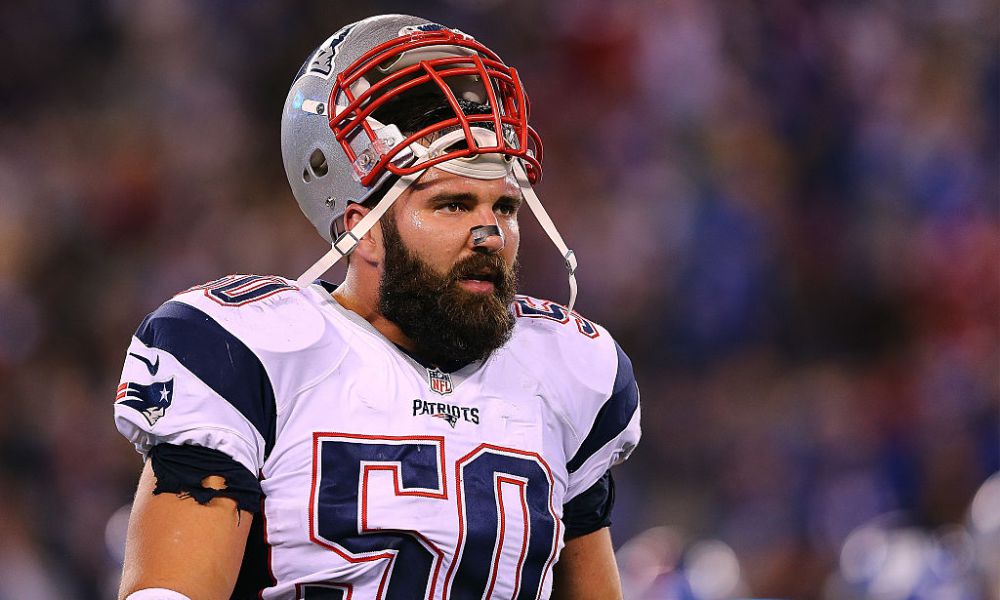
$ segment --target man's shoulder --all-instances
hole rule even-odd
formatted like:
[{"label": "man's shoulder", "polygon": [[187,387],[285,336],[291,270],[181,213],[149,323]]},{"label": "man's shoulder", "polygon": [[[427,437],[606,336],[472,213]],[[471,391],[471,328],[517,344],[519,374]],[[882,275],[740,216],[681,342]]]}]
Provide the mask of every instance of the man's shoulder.
[{"label": "man's shoulder", "polygon": [[595,322],[586,318],[579,313],[553,301],[547,300],[526,295],[516,295],[512,304],[513,313],[517,321],[518,330],[550,343],[578,345],[582,348],[603,346],[607,342],[611,341],[610,334],[601,326]]},{"label": "man's shoulder", "polygon": [[588,488],[611,466],[625,460],[639,439],[639,393],[630,359],[604,327],[557,303],[527,296],[517,296],[513,308],[518,321],[508,349],[521,368],[536,378],[550,406],[559,412],[572,431],[567,451],[569,473],[574,474],[570,497]]},{"label": "man's shoulder", "polygon": [[235,338],[251,349],[275,352],[296,351],[314,344],[325,330],[323,317],[315,292],[301,286],[292,280],[272,275],[233,274],[225,276],[184,290],[146,316],[135,335],[143,340],[182,329],[207,333],[214,332],[221,338]]},{"label": "man's shoulder", "polygon": [[[521,361],[555,379],[563,379],[587,386],[603,393],[609,390],[615,379],[621,350],[606,328],[556,302],[519,294],[513,302],[513,311],[517,321],[511,343],[511,348]],[[557,377],[559,373],[566,374],[564,378]]]}]

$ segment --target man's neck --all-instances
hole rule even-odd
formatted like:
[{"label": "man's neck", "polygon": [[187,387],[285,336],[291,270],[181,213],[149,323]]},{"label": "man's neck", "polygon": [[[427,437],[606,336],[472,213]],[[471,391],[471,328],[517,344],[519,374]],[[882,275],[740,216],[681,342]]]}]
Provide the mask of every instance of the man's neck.
[{"label": "man's neck", "polygon": [[412,353],[415,349],[415,345],[411,339],[403,333],[397,325],[382,315],[378,308],[377,290],[366,290],[364,286],[360,286],[355,278],[348,276],[345,280],[331,295],[342,307],[359,315],[371,324],[374,328],[391,342]]}]

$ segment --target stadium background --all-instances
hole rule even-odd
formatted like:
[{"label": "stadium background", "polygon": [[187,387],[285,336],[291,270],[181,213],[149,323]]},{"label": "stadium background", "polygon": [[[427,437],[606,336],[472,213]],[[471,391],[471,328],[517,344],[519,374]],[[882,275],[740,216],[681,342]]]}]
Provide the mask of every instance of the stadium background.
[{"label": "stadium background", "polygon": [[[614,537],[629,599],[716,600],[750,596],[804,599],[969,600],[1000,597],[1000,502],[998,148],[998,9],[988,0],[888,0],[825,2],[727,0],[358,2],[41,0],[0,5],[0,38],[6,47],[0,97],[0,600],[110,599],[117,584],[125,514],[141,464],[112,426],[111,405],[128,338],[143,316],[177,291],[232,271],[297,275],[325,249],[285,187],[278,144],[279,115],[288,84],[307,53],[341,24],[381,11],[417,12],[477,35],[519,69],[533,100],[533,122],[545,140],[546,170],[539,192],[580,259],[580,312],[609,327],[633,358],[643,394],[645,439],[631,461],[620,470]],[[562,301],[567,293],[561,260],[528,213],[524,214],[524,291]]]}]

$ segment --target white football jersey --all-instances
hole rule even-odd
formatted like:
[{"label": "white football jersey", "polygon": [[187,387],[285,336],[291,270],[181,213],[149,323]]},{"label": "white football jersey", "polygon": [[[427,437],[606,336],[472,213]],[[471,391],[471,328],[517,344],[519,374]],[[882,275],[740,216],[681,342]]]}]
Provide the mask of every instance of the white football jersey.
[{"label": "white football jersey", "polygon": [[359,316],[341,307],[320,283],[302,289],[284,278],[234,275],[183,292],[148,316],[131,339],[115,407],[116,426],[144,456],[156,443],[193,444],[222,451],[259,476],[265,499],[253,526],[263,534],[264,600],[549,598],[553,568],[564,542],[563,505],[596,483],[610,467],[626,459],[640,437],[638,392],[629,360],[605,329],[554,303],[519,295],[513,306],[517,318],[511,339],[486,360],[447,374],[413,360]]}]

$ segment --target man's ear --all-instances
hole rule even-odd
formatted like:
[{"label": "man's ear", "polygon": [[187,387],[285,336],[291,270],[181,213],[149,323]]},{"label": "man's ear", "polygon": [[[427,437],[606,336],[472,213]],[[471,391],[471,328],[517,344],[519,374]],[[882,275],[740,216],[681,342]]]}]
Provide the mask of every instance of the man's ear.
[{"label": "man's ear", "polygon": [[[370,229],[359,241],[352,254],[359,256],[362,260],[371,264],[376,264],[382,259],[382,233],[380,227],[376,226]],[[343,216],[345,231],[349,231],[369,213],[371,209],[365,207],[360,204],[350,203],[347,207]]]}]

